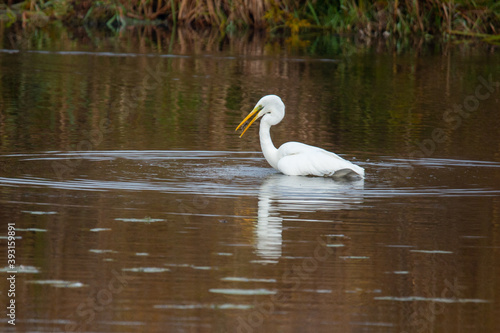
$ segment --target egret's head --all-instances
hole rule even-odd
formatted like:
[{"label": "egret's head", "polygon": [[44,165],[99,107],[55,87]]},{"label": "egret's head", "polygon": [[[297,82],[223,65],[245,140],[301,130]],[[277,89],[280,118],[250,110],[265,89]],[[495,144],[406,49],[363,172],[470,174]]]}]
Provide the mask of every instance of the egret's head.
[{"label": "egret's head", "polygon": [[[237,127],[236,130],[241,129],[242,127],[243,131],[240,136],[241,138],[247,130],[256,120],[265,115],[268,114],[270,125],[274,125],[278,123],[283,119],[285,106],[280,97],[273,95],[268,95],[261,98],[254,108]],[[249,120],[253,115],[254,117],[250,122]]]}]

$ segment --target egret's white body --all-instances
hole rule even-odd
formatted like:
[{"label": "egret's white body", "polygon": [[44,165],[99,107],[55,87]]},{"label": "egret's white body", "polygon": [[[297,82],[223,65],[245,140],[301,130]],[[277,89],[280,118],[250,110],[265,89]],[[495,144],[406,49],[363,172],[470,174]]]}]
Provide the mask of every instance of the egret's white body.
[{"label": "egret's white body", "polygon": [[267,161],[272,167],[286,175],[303,176],[346,177],[359,177],[364,178],[364,169],[348,161],[333,153],[320,148],[297,142],[289,142],[282,145],[277,150],[271,140],[270,130],[271,126],[278,124],[284,118],[285,112],[285,106],[280,97],[273,95],[267,95],[260,99],[253,110],[240,124],[236,129],[237,130],[241,127],[248,121],[250,117],[255,116],[245,128],[240,137],[243,135],[253,122],[262,117],[260,125],[260,142],[263,153]]}]

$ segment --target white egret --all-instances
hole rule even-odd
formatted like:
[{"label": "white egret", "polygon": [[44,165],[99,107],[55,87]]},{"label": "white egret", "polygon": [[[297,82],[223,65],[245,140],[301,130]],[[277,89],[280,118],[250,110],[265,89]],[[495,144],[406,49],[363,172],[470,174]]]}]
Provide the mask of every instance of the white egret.
[{"label": "white egret", "polygon": [[[238,126],[236,130],[243,128],[240,138],[256,120],[262,117],[260,125],[260,140],[261,148],[265,158],[272,167],[286,175],[305,176],[320,176],[338,178],[342,177],[355,178],[364,178],[364,169],[348,161],[333,153],[320,148],[297,142],[289,142],[282,145],[277,150],[272,142],[270,132],[271,126],[278,124],[284,118],[285,112],[285,106],[280,97],[273,95],[268,95],[261,98],[252,111]],[[255,116],[248,124],[247,123],[252,116]]]}]

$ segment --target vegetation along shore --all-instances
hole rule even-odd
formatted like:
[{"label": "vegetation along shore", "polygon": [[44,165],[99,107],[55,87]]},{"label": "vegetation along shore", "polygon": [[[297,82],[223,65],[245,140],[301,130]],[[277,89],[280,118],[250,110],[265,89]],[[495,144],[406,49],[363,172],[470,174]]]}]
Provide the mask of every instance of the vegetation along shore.
[{"label": "vegetation along shore", "polygon": [[68,26],[108,27],[112,29],[133,25],[164,25],[168,27],[185,26],[196,28],[214,27],[225,33],[245,29],[256,29],[293,34],[306,31],[325,30],[337,33],[356,33],[368,37],[385,36],[405,37],[410,36],[422,36],[429,38],[436,36],[452,37],[463,36],[479,38],[495,44],[500,43],[500,2],[495,0],[383,0],[376,1],[358,0],[303,0],[299,1],[285,0],[104,0],[97,1],[83,0],[28,0],[24,1],[8,0],[0,4],[0,19],[5,26],[21,21],[24,26],[30,25],[41,26],[54,20]]}]

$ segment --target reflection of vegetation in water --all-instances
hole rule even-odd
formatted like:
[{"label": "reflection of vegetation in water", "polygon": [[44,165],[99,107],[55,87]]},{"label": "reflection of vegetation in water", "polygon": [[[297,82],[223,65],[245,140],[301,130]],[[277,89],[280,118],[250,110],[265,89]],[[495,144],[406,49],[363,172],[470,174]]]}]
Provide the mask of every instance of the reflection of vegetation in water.
[{"label": "reflection of vegetation in water", "polygon": [[326,29],[338,32],[355,32],[365,36],[376,36],[384,34],[391,34],[400,36],[417,35],[430,37],[437,34],[474,36],[498,42],[500,22],[500,3],[495,0],[474,1],[470,0],[375,1],[357,0],[303,0],[299,1],[281,0],[211,0],[207,1],[187,0],[116,0],[85,1],[67,0],[37,1],[32,0],[20,1],[11,0],[5,5],[0,5],[0,18],[8,24],[20,19],[25,24],[41,25],[50,18],[61,21],[68,25],[106,25],[111,28],[121,26],[141,24],[160,24],[172,26],[179,25],[194,27],[217,27],[220,31],[233,32],[242,27],[254,27],[288,31],[292,36],[301,31],[313,29]]},{"label": "reflection of vegetation in water", "polygon": [[[308,37],[309,45],[302,49],[287,48],[279,39],[269,39],[263,34],[243,35],[232,37],[202,30],[176,29],[174,33],[161,28],[149,26],[123,31],[121,35],[106,36],[102,31],[82,31],[84,42],[76,43],[74,37],[79,31],[50,28],[27,39],[27,49],[36,49],[38,45],[45,50],[88,51],[92,53],[67,55],[26,52],[20,51],[17,55],[1,54],[0,105],[0,144],[3,151],[44,148],[66,150],[79,150],[78,143],[89,139],[93,149],[165,149],[182,147],[186,149],[259,149],[258,140],[239,141],[234,134],[234,127],[262,95],[275,92],[286,101],[288,114],[283,123],[272,133],[277,143],[295,140],[339,151],[371,151],[398,152],[429,136],[426,123],[434,121],[441,127],[448,125],[442,121],[442,112],[463,100],[464,94],[473,93],[477,82],[478,69],[460,60],[463,55],[481,56],[492,46],[443,45],[412,43],[405,44],[383,39],[373,43],[326,34]],[[457,139],[472,142],[483,114],[479,112],[477,117],[470,117],[460,129]],[[492,56],[483,58],[490,63],[481,72],[498,72]],[[110,120],[109,132],[102,130],[102,120]],[[94,55],[99,53],[114,52],[114,56]],[[480,105],[488,110],[489,100]],[[488,131],[481,131],[487,143]],[[146,79],[148,89],[141,89]],[[435,56],[444,52],[447,57]]]}]

